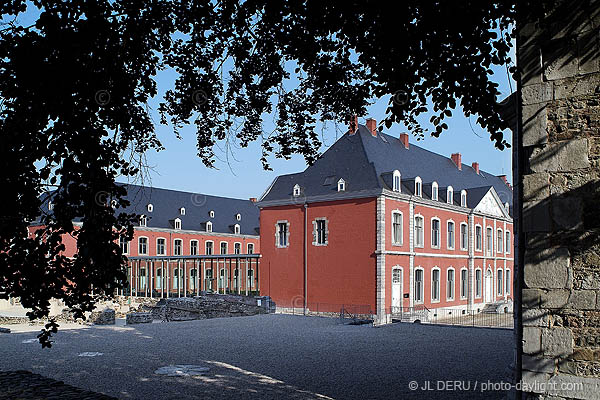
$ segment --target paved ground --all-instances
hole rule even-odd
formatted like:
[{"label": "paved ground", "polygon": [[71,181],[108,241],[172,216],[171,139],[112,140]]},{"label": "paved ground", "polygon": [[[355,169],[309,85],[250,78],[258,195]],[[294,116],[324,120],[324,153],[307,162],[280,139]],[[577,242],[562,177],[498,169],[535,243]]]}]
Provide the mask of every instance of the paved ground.
[{"label": "paved ground", "polygon": [[[505,392],[481,391],[488,382],[498,384],[508,381],[508,366],[512,359],[512,330],[406,324],[398,324],[382,327],[340,325],[336,319],[282,315],[258,316],[124,326],[88,327],[60,331],[55,337],[56,343],[48,350],[29,340],[35,338],[34,327],[23,327],[31,331],[18,333],[19,327],[11,326],[13,333],[0,335],[0,370],[25,369],[85,389],[125,399],[182,399],[186,398],[221,399],[229,398],[242,399],[333,399],[504,398]],[[211,368],[205,375],[190,377],[159,375],[154,373],[161,366],[189,364]],[[470,385],[470,391],[457,390],[457,383],[452,384],[453,390],[437,390],[450,388],[448,381],[456,381],[464,386]],[[420,389],[410,390],[411,381],[416,381]],[[432,390],[421,390],[428,384]]]}]

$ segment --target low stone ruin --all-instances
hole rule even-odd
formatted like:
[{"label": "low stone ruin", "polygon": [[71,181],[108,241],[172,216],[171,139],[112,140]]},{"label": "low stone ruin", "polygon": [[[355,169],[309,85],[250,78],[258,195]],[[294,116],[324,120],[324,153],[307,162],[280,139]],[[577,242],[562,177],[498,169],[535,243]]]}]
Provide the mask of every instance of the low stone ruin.
[{"label": "low stone ruin", "polygon": [[97,325],[115,325],[115,310],[108,308],[101,311],[96,311],[92,312],[88,318],[88,322]]},{"label": "low stone ruin", "polygon": [[148,312],[134,312],[126,315],[126,324],[133,324],[150,323],[154,320],[153,319],[152,313]]}]

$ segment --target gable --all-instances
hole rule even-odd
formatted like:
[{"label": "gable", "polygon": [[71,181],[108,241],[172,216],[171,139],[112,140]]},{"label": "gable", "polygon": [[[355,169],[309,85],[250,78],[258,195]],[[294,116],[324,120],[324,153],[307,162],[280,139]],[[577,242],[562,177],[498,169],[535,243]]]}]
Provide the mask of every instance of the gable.
[{"label": "gable", "polygon": [[489,188],[491,189],[484,195],[475,207],[473,211],[497,217],[506,217],[507,215],[503,205],[500,201],[493,188]]}]

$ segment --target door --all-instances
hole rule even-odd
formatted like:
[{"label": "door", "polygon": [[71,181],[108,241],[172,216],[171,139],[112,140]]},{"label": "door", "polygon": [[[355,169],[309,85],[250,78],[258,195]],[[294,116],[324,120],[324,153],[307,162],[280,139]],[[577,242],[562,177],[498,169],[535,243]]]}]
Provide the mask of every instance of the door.
[{"label": "door", "polygon": [[486,274],[485,272],[484,297],[484,302],[487,303],[491,302],[493,298],[493,280],[492,273],[490,269],[487,269]]},{"label": "door", "polygon": [[398,268],[394,268],[392,271],[392,300],[391,304],[393,308],[392,312],[398,312],[402,311],[398,308],[402,307],[402,269]]}]

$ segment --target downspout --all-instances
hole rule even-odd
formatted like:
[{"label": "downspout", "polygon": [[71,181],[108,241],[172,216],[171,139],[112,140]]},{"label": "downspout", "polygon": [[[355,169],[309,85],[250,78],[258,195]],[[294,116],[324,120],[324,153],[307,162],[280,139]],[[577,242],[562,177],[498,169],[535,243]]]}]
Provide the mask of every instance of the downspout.
[{"label": "downspout", "polygon": [[307,230],[308,216],[307,212],[308,204],[304,202],[304,262],[303,260],[304,266],[304,305],[303,303],[304,311],[304,315],[308,314],[307,313],[307,253],[308,247]]}]

